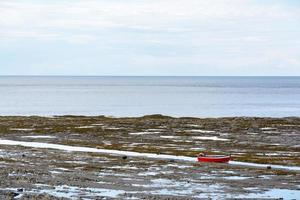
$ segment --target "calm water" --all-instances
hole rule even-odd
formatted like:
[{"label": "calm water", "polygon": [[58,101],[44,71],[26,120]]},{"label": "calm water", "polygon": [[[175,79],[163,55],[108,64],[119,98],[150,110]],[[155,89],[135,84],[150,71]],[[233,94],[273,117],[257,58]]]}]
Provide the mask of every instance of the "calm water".
[{"label": "calm water", "polygon": [[137,116],[157,113],[174,116],[187,116],[210,117],[233,116],[271,116],[275,117],[290,116],[300,116],[300,77],[0,77],[0,115],[62,115],[66,114],[81,115]]}]

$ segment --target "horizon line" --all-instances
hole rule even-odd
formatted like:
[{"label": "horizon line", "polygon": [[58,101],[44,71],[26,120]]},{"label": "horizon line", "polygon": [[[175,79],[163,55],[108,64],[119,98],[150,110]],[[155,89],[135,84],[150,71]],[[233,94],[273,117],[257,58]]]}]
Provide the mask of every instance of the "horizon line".
[{"label": "horizon line", "polygon": [[300,77],[300,75],[0,75],[0,77]]}]

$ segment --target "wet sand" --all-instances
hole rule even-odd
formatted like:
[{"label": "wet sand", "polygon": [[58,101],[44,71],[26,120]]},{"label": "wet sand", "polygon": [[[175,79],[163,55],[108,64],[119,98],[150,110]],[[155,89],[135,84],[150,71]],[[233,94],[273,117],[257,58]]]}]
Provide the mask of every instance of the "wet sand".
[{"label": "wet sand", "polygon": [[[174,118],[156,115],[137,118],[122,118],[71,116],[51,117],[0,117],[0,183],[0,199],[12,199],[16,197],[20,199],[76,199],[80,197],[88,199],[106,198],[107,199],[208,199],[258,198],[277,199],[283,197],[287,199],[296,199],[300,194],[300,173],[298,169],[300,165],[300,118],[209,118],[205,119],[193,118]],[[202,151],[215,154],[231,154],[236,163],[227,164],[201,163],[196,162],[196,155]],[[57,148],[49,148],[49,144],[58,146],[62,145],[73,148],[94,149],[90,151],[75,151],[71,149]],[[281,168],[272,167],[268,169],[269,165],[281,166]],[[41,146],[31,146],[36,143]],[[253,163],[266,165],[253,165]]]}]

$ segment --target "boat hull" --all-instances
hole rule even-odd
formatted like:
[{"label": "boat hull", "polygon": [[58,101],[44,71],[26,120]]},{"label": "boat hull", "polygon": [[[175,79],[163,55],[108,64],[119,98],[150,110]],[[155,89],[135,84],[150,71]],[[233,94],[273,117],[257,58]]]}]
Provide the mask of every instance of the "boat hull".
[{"label": "boat hull", "polygon": [[229,162],[231,158],[230,157],[230,156],[217,157],[203,156],[199,156],[198,159],[199,162],[214,162],[221,163],[225,163]]}]

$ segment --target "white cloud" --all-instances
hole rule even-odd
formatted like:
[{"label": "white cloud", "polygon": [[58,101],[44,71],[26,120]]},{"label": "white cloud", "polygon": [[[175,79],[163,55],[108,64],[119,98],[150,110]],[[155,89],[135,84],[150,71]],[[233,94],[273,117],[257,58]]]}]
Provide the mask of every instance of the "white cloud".
[{"label": "white cloud", "polygon": [[[261,66],[269,66],[265,69],[270,69],[275,66],[279,68],[299,68],[299,55],[292,53],[300,50],[300,18],[300,8],[284,6],[276,3],[268,4],[263,4],[259,1],[249,0],[100,0],[42,0],[38,1],[26,0],[0,0],[0,42],[28,40],[29,42],[45,42],[45,54],[53,50],[55,55],[50,62],[56,62],[57,66],[67,65],[71,66],[80,65],[73,59],[56,56],[56,51],[61,51],[71,57],[80,57],[83,63],[87,60],[93,65],[92,61],[94,58],[94,66],[100,65],[113,66],[128,65],[130,69],[145,66],[150,70],[159,71],[159,67],[165,69],[165,74],[171,71],[172,66],[176,66],[179,74],[180,67],[190,66],[186,73],[196,74],[203,71],[203,66],[208,66],[207,72],[212,73],[221,69],[231,72],[241,72],[245,68],[253,68],[257,69]],[[79,47],[74,54],[74,49],[66,49],[82,44],[91,45],[86,47],[81,53]],[[47,66],[56,63],[34,63],[35,69],[41,66],[40,72]],[[101,62],[97,60],[101,54]]]},{"label": "white cloud", "polygon": [[215,0],[211,1],[189,0],[153,0],[149,1],[143,0],[130,0],[126,1],[106,0],[98,1],[92,0],[64,1],[58,4],[49,2],[45,3],[29,3],[7,0],[3,0],[0,4],[0,26],[26,29],[31,28],[73,29],[87,29],[120,28],[124,27],[128,28],[150,30],[175,29],[180,29],[182,25],[189,24],[193,27],[202,23],[206,24],[207,21],[220,20],[239,21],[245,19],[273,20],[291,17],[298,13],[288,11],[278,6],[265,6],[252,4],[248,1],[232,0]]}]

